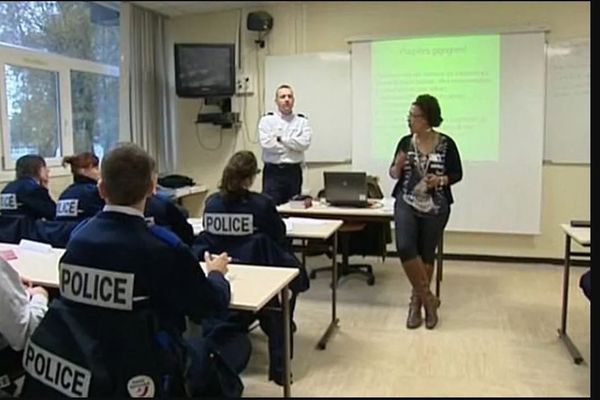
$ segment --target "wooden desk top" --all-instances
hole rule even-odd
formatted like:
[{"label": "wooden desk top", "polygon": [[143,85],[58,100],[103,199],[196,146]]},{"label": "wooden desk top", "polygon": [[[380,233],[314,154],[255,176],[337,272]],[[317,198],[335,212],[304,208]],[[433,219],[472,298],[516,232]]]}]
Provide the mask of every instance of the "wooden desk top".
[{"label": "wooden desk top", "polygon": [[567,235],[568,235],[579,244],[587,247],[591,245],[591,227],[573,227],[568,224],[560,224],[561,227]]},{"label": "wooden desk top", "polygon": [[[333,220],[325,219],[305,218],[291,217],[283,219],[286,226],[286,236],[290,238],[319,239],[326,240],[336,232],[344,222],[341,220]],[[188,223],[192,224],[194,235],[198,235],[203,229],[202,218],[188,218]]]},{"label": "wooden desk top", "polygon": [[[281,267],[235,264],[228,264],[229,272],[227,276],[230,282],[232,295],[231,299],[230,308],[255,312],[260,310],[265,304],[287,285],[299,274],[298,268],[285,268]],[[200,262],[201,266],[205,270],[204,262]]]},{"label": "wooden desk top", "polygon": [[177,199],[190,195],[194,194],[203,193],[208,191],[208,188],[204,185],[197,185],[193,186],[187,186],[179,188],[173,190],[174,197]]},{"label": "wooden desk top", "polygon": [[341,207],[326,205],[313,201],[313,206],[309,208],[291,208],[289,203],[282,204],[276,208],[280,214],[306,217],[329,216],[334,218],[347,216],[352,217],[384,218],[389,219],[393,218],[394,212],[393,206],[394,199],[387,199],[375,200],[374,206],[362,208],[352,207]]},{"label": "wooden desk top", "polygon": [[[236,264],[230,264],[228,276],[232,287],[232,293],[231,308],[241,310],[258,311],[299,273],[298,269],[266,266],[255,266]],[[58,263],[64,253],[64,249],[53,249],[49,252],[45,253],[20,248],[19,245],[0,243],[0,251],[12,250],[18,258],[11,260],[7,260],[19,273],[20,275],[29,279],[35,284],[50,287],[59,287]]]}]

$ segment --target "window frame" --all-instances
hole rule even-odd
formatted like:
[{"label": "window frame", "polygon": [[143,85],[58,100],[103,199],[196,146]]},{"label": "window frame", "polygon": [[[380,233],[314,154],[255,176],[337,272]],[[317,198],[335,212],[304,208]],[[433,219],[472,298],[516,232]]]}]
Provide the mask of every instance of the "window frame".
[{"label": "window frame", "polygon": [[[73,154],[73,127],[71,89],[71,71],[85,72],[111,76],[119,78],[119,85],[122,85],[119,66],[114,66],[91,61],[64,56],[39,50],[30,49],[18,46],[0,43],[0,137],[1,141],[0,146],[2,161],[0,168],[0,182],[6,182],[14,179],[15,161],[10,158],[10,123],[8,119],[8,113],[6,91],[6,78],[5,69],[6,63],[17,67],[34,68],[58,72],[59,108],[59,136],[63,155]],[[62,176],[70,174],[69,170],[61,166],[61,158],[45,158],[53,176]],[[119,135],[119,141],[127,141],[131,138],[120,130]]]}]

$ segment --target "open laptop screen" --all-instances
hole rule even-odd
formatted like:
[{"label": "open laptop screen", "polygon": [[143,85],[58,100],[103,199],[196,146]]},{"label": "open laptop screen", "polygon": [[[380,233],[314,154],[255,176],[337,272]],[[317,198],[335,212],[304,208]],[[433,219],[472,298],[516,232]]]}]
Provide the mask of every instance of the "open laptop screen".
[{"label": "open laptop screen", "polygon": [[333,205],[346,206],[365,207],[368,205],[367,198],[367,174],[364,172],[324,172],[325,196],[328,202]]}]

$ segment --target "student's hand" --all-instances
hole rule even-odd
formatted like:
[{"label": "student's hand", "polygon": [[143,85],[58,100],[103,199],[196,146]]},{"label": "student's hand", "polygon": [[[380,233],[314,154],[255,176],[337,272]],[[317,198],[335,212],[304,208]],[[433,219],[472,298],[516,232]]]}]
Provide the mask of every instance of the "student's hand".
[{"label": "student's hand", "polygon": [[207,250],[204,254],[204,259],[206,264],[206,268],[207,272],[216,271],[221,272],[224,276],[228,271],[228,264],[231,260],[226,251],[218,255],[211,255]]},{"label": "student's hand", "polygon": [[21,281],[23,285],[27,288],[31,288],[33,285],[31,281],[28,277],[22,276],[20,276]]},{"label": "student's hand", "polygon": [[34,286],[36,287],[30,287],[26,289],[31,296],[36,295],[34,294],[39,294],[43,295],[47,300],[48,298],[48,293],[43,287],[39,286]]}]

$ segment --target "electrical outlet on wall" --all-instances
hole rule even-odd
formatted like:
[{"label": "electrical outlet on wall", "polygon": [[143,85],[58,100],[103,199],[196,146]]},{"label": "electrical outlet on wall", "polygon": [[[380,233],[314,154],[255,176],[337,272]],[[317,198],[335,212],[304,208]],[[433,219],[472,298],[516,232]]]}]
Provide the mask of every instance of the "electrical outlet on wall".
[{"label": "electrical outlet on wall", "polygon": [[249,95],[253,94],[254,90],[252,77],[248,74],[242,72],[236,75],[236,81],[235,86],[237,95]]}]

